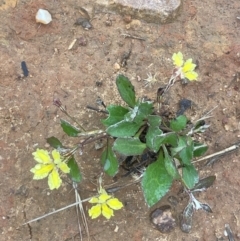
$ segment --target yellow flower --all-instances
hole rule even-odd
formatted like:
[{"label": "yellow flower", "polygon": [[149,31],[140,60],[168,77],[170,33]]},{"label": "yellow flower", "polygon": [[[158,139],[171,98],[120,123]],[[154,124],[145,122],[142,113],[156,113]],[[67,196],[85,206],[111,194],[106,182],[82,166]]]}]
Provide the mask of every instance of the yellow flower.
[{"label": "yellow flower", "polygon": [[41,149],[37,149],[37,151],[32,153],[34,157],[35,158],[33,159],[39,163],[35,165],[35,167],[30,170],[34,175],[33,179],[37,180],[42,179],[48,176],[48,183],[50,190],[57,189],[61,186],[62,181],[59,175],[58,171],[59,169],[63,172],[65,173],[69,173],[71,171],[70,170],[66,163],[62,161],[60,153],[56,150],[53,150],[52,153],[53,161],[48,152],[48,151]]},{"label": "yellow flower", "polygon": [[118,210],[122,208],[123,206],[122,202],[120,202],[117,198],[113,198],[112,196],[107,194],[107,193],[104,189],[100,187],[99,195],[100,196],[91,198],[89,202],[92,203],[96,203],[95,207],[94,205],[89,211],[88,209],[89,216],[93,219],[97,218],[98,217],[102,214],[106,219],[110,219],[113,215],[114,216],[113,210]]},{"label": "yellow flower", "polygon": [[184,63],[183,58],[183,56],[181,52],[177,52],[179,53],[174,53],[172,57],[172,59],[174,63],[175,66],[178,67],[182,67],[183,63]]},{"label": "yellow flower", "polygon": [[197,80],[198,75],[194,70],[196,66],[197,65],[192,63],[192,59],[188,59],[185,63],[183,60],[183,56],[181,52],[178,52],[173,54],[172,59],[174,64],[177,68],[178,69],[177,73],[181,78],[182,79],[186,78],[191,81]]}]

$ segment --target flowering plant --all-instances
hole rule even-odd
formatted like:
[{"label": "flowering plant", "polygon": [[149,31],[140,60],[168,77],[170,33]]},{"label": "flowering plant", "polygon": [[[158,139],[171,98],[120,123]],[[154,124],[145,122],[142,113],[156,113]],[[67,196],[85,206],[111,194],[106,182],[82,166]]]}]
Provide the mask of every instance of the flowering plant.
[{"label": "flowering plant", "polygon": [[60,154],[57,150],[52,150],[52,154],[53,160],[49,155],[48,151],[41,149],[37,149],[37,151],[33,152],[34,160],[38,162],[30,171],[35,174],[34,175],[33,179],[37,180],[42,179],[48,176],[48,183],[50,190],[57,189],[61,186],[62,181],[59,174],[59,169],[64,173],[69,173],[70,171],[69,167],[67,165],[62,159],[61,155]]},{"label": "flowering plant", "polygon": [[181,80],[182,79],[186,78],[191,81],[197,80],[198,74],[193,70],[196,68],[196,64],[193,64],[191,58],[187,60],[184,62],[183,58],[183,54],[180,52],[176,53],[174,53],[172,57],[173,62],[177,69],[176,74],[176,76],[180,76]]},{"label": "flowering plant", "polygon": [[[141,185],[147,206],[153,206],[163,197],[167,194],[173,183],[177,180],[183,185],[190,198],[190,203],[183,214],[183,218],[192,217],[193,210],[201,208],[208,212],[212,209],[205,203],[197,202],[192,193],[195,191],[204,190],[214,183],[215,177],[200,181],[198,172],[192,161],[196,157],[203,155],[207,150],[207,145],[198,142],[194,136],[195,133],[202,133],[208,126],[202,121],[210,117],[207,115],[191,123],[184,114],[185,109],[171,119],[154,110],[154,102],[141,98],[137,98],[134,87],[129,79],[123,75],[119,75],[116,80],[118,91],[125,105],[113,105],[106,106],[102,103],[106,110],[101,110],[89,108],[107,114],[106,118],[100,122],[106,127],[102,130],[95,130],[87,131],[68,113],[66,108],[62,104],[60,100],[55,100],[54,104],[67,116],[74,122],[76,126],[74,126],[67,121],[61,119],[61,126],[64,132],[69,136],[81,140],[72,148],[66,149],[58,139],[54,137],[47,138],[48,144],[56,150],[52,150],[52,158],[46,150],[38,149],[33,153],[34,159],[39,163],[30,171],[34,173],[33,179],[42,179],[48,176],[48,184],[51,190],[59,188],[62,182],[59,172],[68,173],[71,179],[75,184],[81,181],[81,173],[77,162],[74,157],[77,150],[83,151],[83,146],[92,142],[107,139],[107,141],[99,148],[104,147],[100,162],[106,174],[113,177],[117,174],[120,165],[128,164],[128,172],[126,175],[137,171],[141,180]],[[114,216],[114,210],[120,210],[123,206],[122,202],[107,193],[100,183],[98,195],[90,198],[89,202],[94,204],[88,211],[89,216],[94,219],[103,215],[107,220]],[[178,79],[186,79],[193,81],[197,79],[198,75],[195,71],[196,66],[190,58],[184,62],[182,53],[178,52],[173,54],[172,58],[175,69],[167,85],[160,89],[159,93],[163,96]],[[156,82],[156,75],[149,75],[147,81],[147,86],[152,81]],[[116,153],[128,158],[119,162]],[[65,153],[63,158],[57,150],[61,150]],[[160,97],[159,106],[162,99]],[[181,223],[186,226],[186,222]]]},{"label": "flowering plant", "polygon": [[183,54],[180,52],[176,53],[174,53],[172,57],[173,63],[175,67],[175,68],[174,72],[169,81],[167,85],[162,91],[162,95],[166,93],[170,88],[170,87],[174,85],[176,81],[180,78],[182,80],[189,79],[187,80],[192,81],[197,80],[198,74],[193,70],[196,68],[196,64],[193,64],[191,58],[184,62],[183,58]]},{"label": "flowering plant", "polygon": [[120,202],[117,198],[113,198],[113,196],[109,195],[100,185],[99,195],[96,197],[92,197],[89,202],[97,205],[92,206],[92,208],[88,210],[89,216],[93,219],[97,218],[98,217],[102,214],[106,219],[110,219],[114,214],[113,210],[118,210],[122,208],[123,206],[122,202]]}]

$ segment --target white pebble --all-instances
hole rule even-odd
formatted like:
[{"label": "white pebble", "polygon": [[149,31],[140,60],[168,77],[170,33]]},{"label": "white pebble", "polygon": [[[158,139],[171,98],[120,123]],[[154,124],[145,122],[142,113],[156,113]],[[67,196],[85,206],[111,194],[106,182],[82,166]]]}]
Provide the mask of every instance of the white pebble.
[{"label": "white pebble", "polygon": [[36,21],[37,23],[48,24],[52,21],[52,19],[51,15],[48,11],[43,9],[39,9],[36,15]]},{"label": "white pebble", "polygon": [[114,69],[116,70],[120,70],[121,68],[119,64],[117,63],[114,64]]}]

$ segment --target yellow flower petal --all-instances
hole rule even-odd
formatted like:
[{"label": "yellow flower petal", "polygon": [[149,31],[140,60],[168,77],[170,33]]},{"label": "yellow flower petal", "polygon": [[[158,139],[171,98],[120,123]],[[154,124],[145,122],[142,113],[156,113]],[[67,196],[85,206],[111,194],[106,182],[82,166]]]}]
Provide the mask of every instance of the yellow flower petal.
[{"label": "yellow flower petal", "polygon": [[181,52],[176,53],[178,54],[175,53],[173,54],[172,59],[175,66],[180,67],[183,65],[183,56]]},{"label": "yellow flower petal", "polygon": [[106,193],[104,193],[100,195],[98,199],[99,199],[99,203],[103,203],[107,201],[106,200],[110,199],[112,197]]},{"label": "yellow flower petal", "polygon": [[191,81],[197,80],[198,74],[194,71],[190,71],[192,72],[188,72],[184,74],[185,77]]},{"label": "yellow flower petal", "polygon": [[60,153],[56,150],[54,149],[52,152],[52,154],[54,161],[55,164],[58,164],[62,162]]},{"label": "yellow flower petal", "polygon": [[98,203],[99,201],[100,200],[96,197],[92,197],[89,201],[89,203]]},{"label": "yellow flower petal", "polygon": [[53,170],[49,175],[48,178],[48,183],[50,190],[57,189],[61,186],[62,181],[60,177],[58,172],[54,169]]},{"label": "yellow flower petal", "polygon": [[41,164],[37,164],[35,167],[30,170],[30,171],[35,174],[34,175],[33,179],[38,180],[38,179],[42,179],[48,176],[49,173],[53,170],[54,166],[53,164],[45,165]]},{"label": "yellow flower petal", "polygon": [[62,172],[67,173],[71,172],[70,171],[70,168],[68,167],[66,163],[62,162],[63,163],[58,164],[58,168],[60,168]]},{"label": "yellow flower petal", "polygon": [[122,202],[121,202],[116,198],[112,198],[110,199],[106,202],[111,209],[118,210],[122,208],[123,206]]},{"label": "yellow flower petal", "polygon": [[88,210],[89,216],[93,219],[94,219],[100,216],[101,212],[101,206],[102,205],[98,204],[92,207],[92,208]]},{"label": "yellow flower petal", "polygon": [[196,65],[192,63],[192,59],[188,59],[184,64],[184,65],[182,69],[184,73],[191,71],[193,71],[195,69]]},{"label": "yellow flower petal", "polygon": [[47,151],[42,149],[37,149],[37,151],[32,153],[33,157],[34,155],[34,160],[35,160],[40,163],[46,164],[48,163],[52,163],[52,160]]},{"label": "yellow flower petal", "polygon": [[109,208],[107,204],[103,203],[102,206],[102,214],[105,218],[110,219],[113,215],[114,217],[113,210]]}]

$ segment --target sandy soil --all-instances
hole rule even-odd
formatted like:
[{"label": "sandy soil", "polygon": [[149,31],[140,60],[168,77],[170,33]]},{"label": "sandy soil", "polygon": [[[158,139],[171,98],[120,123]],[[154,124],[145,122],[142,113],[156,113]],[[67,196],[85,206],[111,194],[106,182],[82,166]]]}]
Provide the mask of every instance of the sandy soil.
[{"label": "sandy soil", "polygon": [[[59,98],[71,113],[89,130],[102,127],[99,120],[105,118],[104,114],[94,112],[86,109],[86,105],[97,106],[96,101],[99,96],[107,104],[120,102],[115,85],[115,77],[121,72],[130,78],[139,96],[147,96],[154,100],[157,88],[167,82],[172,72],[171,55],[180,50],[186,58],[192,57],[198,63],[199,82],[191,83],[184,87],[179,84],[174,86],[168,96],[168,102],[173,112],[177,111],[179,99],[188,98],[194,102],[193,108],[186,113],[190,119],[195,119],[217,106],[208,122],[211,126],[202,138],[210,147],[208,153],[214,153],[240,140],[240,76],[240,19],[240,1],[236,0],[203,1],[185,0],[181,14],[174,23],[163,25],[148,24],[134,19],[129,27],[122,16],[110,14],[99,14],[92,17],[93,29],[86,31],[80,26],[73,25],[80,14],[80,7],[85,7],[90,13],[95,1],[57,1],[26,0],[17,2],[5,0],[5,4],[0,1],[0,115],[1,132],[0,139],[0,178],[1,188],[0,203],[0,240],[66,241],[79,240],[76,211],[72,208],[29,225],[21,226],[26,221],[74,202],[75,198],[71,185],[66,184],[58,191],[49,192],[46,181],[33,181],[29,171],[35,164],[31,153],[37,148],[47,148],[46,138],[54,135],[70,146],[77,140],[65,136],[58,123],[63,114],[52,104],[55,97]],[[224,224],[229,223],[236,240],[240,240],[240,202],[239,151],[223,157],[212,166],[203,166],[202,162],[199,167],[201,177],[215,174],[217,178],[215,184],[206,192],[200,194],[198,198],[212,206],[213,214],[208,214],[202,211],[195,213],[192,231],[188,234],[182,233],[179,227],[169,234],[165,235],[154,229],[149,220],[151,210],[163,204],[168,204],[167,197],[150,209],[146,206],[139,185],[131,186],[116,193],[116,197],[120,198],[126,206],[122,211],[118,211],[109,222],[102,218],[95,220],[88,220],[91,238],[96,241],[111,240],[125,240],[140,241],[161,240],[198,241],[229,240],[224,235]],[[101,172],[99,161],[101,150],[97,151],[93,145],[88,147],[82,156],[76,156],[85,176],[79,187],[82,198],[90,197],[96,188],[93,184]],[[49,9],[53,17],[53,22],[46,26],[35,23],[35,14],[39,8]],[[182,211],[188,200],[187,196],[179,195],[180,187],[176,182],[168,195],[173,195],[180,201],[175,208],[176,216]],[[115,64],[121,62],[122,56],[132,50],[126,66],[117,71]],[[157,82],[150,86],[144,88],[144,81],[150,73],[156,76]],[[29,77],[22,77],[21,61],[26,61],[29,71]],[[78,40],[72,49],[68,50],[69,45],[76,38],[86,39],[87,43],[84,47]],[[125,33],[143,38],[146,41],[123,37]],[[105,185],[114,182],[109,178],[105,178]],[[88,209],[90,205],[86,204],[84,208]]]}]

